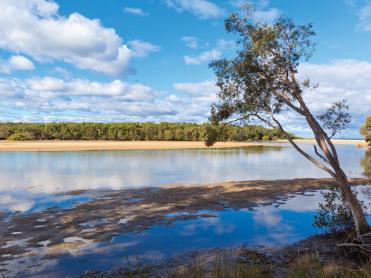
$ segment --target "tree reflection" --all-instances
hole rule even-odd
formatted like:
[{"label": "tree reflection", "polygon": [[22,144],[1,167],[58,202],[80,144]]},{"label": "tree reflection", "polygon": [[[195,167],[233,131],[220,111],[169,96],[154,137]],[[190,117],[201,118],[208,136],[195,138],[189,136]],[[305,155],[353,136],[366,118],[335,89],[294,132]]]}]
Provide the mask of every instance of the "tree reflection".
[{"label": "tree reflection", "polygon": [[363,159],[361,159],[360,164],[363,169],[363,174],[369,178],[371,178],[371,149],[368,149],[365,153],[365,155]]}]

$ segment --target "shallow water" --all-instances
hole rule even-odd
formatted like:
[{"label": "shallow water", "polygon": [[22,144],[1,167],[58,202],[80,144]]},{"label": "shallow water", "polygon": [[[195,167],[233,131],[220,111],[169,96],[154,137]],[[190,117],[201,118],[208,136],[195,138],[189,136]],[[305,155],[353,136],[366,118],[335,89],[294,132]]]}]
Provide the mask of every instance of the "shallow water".
[{"label": "shallow water", "polygon": [[[158,186],[171,183],[202,183],[262,179],[288,179],[306,177],[310,178],[329,177],[326,173],[312,165],[297,153],[294,149],[283,144],[270,147],[256,146],[252,147],[233,149],[185,150],[107,151],[67,152],[0,152],[0,210],[17,211],[33,211],[42,200],[51,206],[64,204],[54,201],[53,194],[85,189],[90,190],[136,188]],[[337,147],[342,164],[348,175],[352,177],[361,177],[364,170],[360,163],[365,158],[366,150],[352,145],[338,145]],[[312,145],[303,145],[307,150],[312,151]]]},{"label": "shallow water", "polygon": [[[136,264],[138,259],[141,263],[150,262],[156,262],[187,252],[208,248],[240,246],[245,245],[259,247],[281,247],[301,240],[321,231],[312,226],[313,217],[318,203],[323,199],[320,191],[313,191],[300,195],[292,195],[288,200],[280,200],[273,204],[255,207],[251,209],[214,211],[199,211],[198,214],[206,213],[215,217],[200,218],[193,220],[179,220],[167,225],[156,225],[141,232],[122,234],[117,235],[110,241],[95,243],[79,238],[67,238],[66,242],[80,241],[84,243],[80,248],[71,250],[66,254],[56,258],[42,259],[38,256],[27,258],[22,258],[23,263],[19,264],[16,260],[10,263],[7,267],[11,274],[19,277],[45,275],[45,277],[62,277],[81,274],[88,270],[97,270],[106,271],[111,269],[128,265],[127,260],[132,265]],[[367,202],[371,201],[370,187],[362,186],[358,189],[360,199]],[[40,255],[48,253],[46,246],[33,251]],[[91,223],[90,227],[94,227],[95,223]]]},{"label": "shallow water", "polygon": [[[94,190],[151,187],[172,183],[201,183],[261,179],[286,179],[307,177],[318,178],[327,176],[324,172],[313,166],[296,153],[292,148],[285,146],[274,146],[270,147],[253,147],[237,149],[199,150],[67,152],[16,152],[0,153],[0,212],[5,212],[9,215],[3,219],[3,230],[6,225],[7,218],[12,217],[14,211],[26,215],[53,207],[67,209],[95,198]],[[48,240],[42,240],[37,247],[28,247],[29,237],[24,234],[14,235],[15,240],[8,242],[0,248],[15,246],[26,248],[30,255],[17,257],[5,262],[4,266],[9,277],[62,277],[81,274],[90,269],[107,270],[126,265],[126,259],[146,261],[156,261],[197,249],[245,245],[254,246],[277,247],[293,243],[319,232],[312,225],[315,209],[322,198],[319,190],[299,195],[286,196],[273,204],[257,206],[251,209],[214,211],[200,211],[196,214],[206,213],[213,217],[203,217],[192,219],[175,221],[168,225],[157,224],[143,231],[117,234],[110,241],[94,242],[72,235],[63,239],[66,244],[79,243],[77,248],[65,248],[63,255],[44,257],[51,253]],[[369,168],[370,152],[350,145],[337,145],[339,155],[345,170],[350,177],[361,177]],[[370,186],[360,187],[360,198],[368,203],[371,201]],[[83,228],[89,230],[100,224],[100,220],[87,223]],[[78,190],[91,190],[86,192],[65,193]],[[311,150],[311,145],[304,145],[306,149]],[[2,253],[2,258],[10,255]]]}]

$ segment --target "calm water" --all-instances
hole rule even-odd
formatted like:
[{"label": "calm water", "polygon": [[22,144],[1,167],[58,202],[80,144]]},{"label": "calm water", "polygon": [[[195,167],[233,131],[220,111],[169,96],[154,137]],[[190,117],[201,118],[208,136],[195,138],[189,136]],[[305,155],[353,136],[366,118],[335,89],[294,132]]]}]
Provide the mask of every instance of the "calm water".
[{"label": "calm water", "polygon": [[[208,213],[216,217],[192,220],[179,220],[167,226],[161,225],[156,225],[142,232],[116,235],[110,242],[94,243],[87,242],[80,250],[72,250],[67,254],[55,259],[41,260],[37,257],[19,260],[24,262],[13,261],[8,267],[18,277],[45,275],[44,277],[64,277],[83,273],[88,270],[98,270],[105,271],[119,267],[127,266],[127,260],[131,261],[132,266],[136,264],[137,260],[141,262],[157,262],[187,252],[206,248],[227,247],[246,245],[254,247],[278,247],[294,243],[320,231],[313,227],[312,222],[318,202],[322,201],[322,195],[318,190],[301,195],[294,195],[286,201],[279,201],[275,204],[256,207],[251,210],[202,211],[198,213]],[[370,202],[371,198],[370,188],[362,185],[359,189],[359,196],[363,201]],[[47,252],[42,250],[37,253]]]},{"label": "calm water", "polygon": [[[313,166],[299,155],[292,148],[285,146],[273,147],[253,147],[237,149],[209,150],[123,151],[79,152],[16,152],[0,153],[0,211],[32,213],[54,206],[68,208],[92,198],[89,192],[70,196],[62,193],[82,189],[96,190],[105,189],[118,189],[144,187],[183,182],[197,182],[204,183],[218,181],[265,179],[286,179],[308,177],[328,177],[325,173]],[[318,232],[312,225],[313,216],[318,203],[322,198],[319,191],[292,196],[287,200],[283,200],[271,205],[261,206],[248,210],[202,211],[216,217],[187,220],[178,220],[168,226],[156,225],[142,232],[119,234],[108,242],[93,243],[88,241],[78,250],[71,250],[63,256],[46,259],[41,256],[47,252],[47,246],[30,251],[34,256],[7,261],[5,267],[10,276],[25,277],[43,275],[47,277],[62,277],[79,274],[91,269],[106,270],[125,265],[126,257],[152,261],[160,260],[189,251],[206,248],[237,246],[244,244],[256,246],[283,246],[305,238]],[[348,145],[337,146],[342,164],[348,175],[352,177],[361,177],[370,163],[370,157],[366,155],[366,150]],[[360,198],[367,202],[371,201],[370,186],[360,187]],[[306,149],[311,150],[312,146],[306,145]]]},{"label": "calm water", "polygon": [[[211,182],[262,179],[287,179],[305,177],[328,177],[326,173],[318,169],[299,155],[292,147],[254,147],[235,149],[184,150],[118,151],[64,152],[0,152],[0,210],[15,211],[29,211],[41,206],[70,204],[65,200],[61,200],[61,195],[56,198],[54,194],[83,189],[121,189],[133,187],[149,187],[172,183],[185,182],[207,183]],[[337,145],[342,164],[348,175],[356,177],[362,176],[364,169],[360,163],[365,156],[366,150],[350,145]],[[305,148],[311,151],[312,146],[306,144]]]}]

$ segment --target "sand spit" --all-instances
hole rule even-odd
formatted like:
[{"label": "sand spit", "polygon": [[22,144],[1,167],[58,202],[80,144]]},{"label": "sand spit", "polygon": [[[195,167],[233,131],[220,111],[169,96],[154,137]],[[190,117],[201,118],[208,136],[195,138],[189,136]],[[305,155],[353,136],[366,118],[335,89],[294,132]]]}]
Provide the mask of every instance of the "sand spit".
[{"label": "sand spit", "polygon": [[[26,141],[22,142],[16,141],[0,141],[0,151],[84,151],[107,150],[155,150],[178,149],[203,149],[207,148],[203,142],[185,141]],[[264,145],[264,143],[256,142],[217,142],[212,148],[232,148]]]},{"label": "sand spit", "polygon": [[[0,141],[0,152],[3,151],[87,151],[110,150],[155,150],[178,149],[206,149],[204,142],[184,141],[51,141],[47,140],[43,141],[4,141]],[[271,146],[277,144],[288,142],[283,140],[282,141],[270,142],[218,142],[210,148],[233,148],[253,146]],[[347,144],[356,145],[360,147],[366,147],[367,145],[364,140],[334,140],[334,144]],[[313,144],[314,140],[297,140],[298,143]]]}]

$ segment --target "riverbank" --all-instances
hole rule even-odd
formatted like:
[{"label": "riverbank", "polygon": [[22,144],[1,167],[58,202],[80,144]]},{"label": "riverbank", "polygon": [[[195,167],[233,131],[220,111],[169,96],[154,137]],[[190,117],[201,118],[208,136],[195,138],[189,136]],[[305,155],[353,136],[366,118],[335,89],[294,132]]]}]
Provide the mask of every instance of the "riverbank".
[{"label": "riverbank", "polygon": [[[3,151],[89,151],[112,150],[159,150],[182,149],[206,149],[204,142],[196,141],[52,141],[48,140],[42,141],[10,141],[2,140],[0,143],[0,152]],[[210,148],[216,149],[221,148],[234,148],[254,146],[261,146],[284,143],[288,141],[280,140],[279,141],[269,142],[218,142]],[[346,144],[355,145],[361,147],[366,147],[367,145],[364,140],[332,140],[336,144]],[[309,144],[313,144],[315,140],[297,140],[298,143]]]}]

